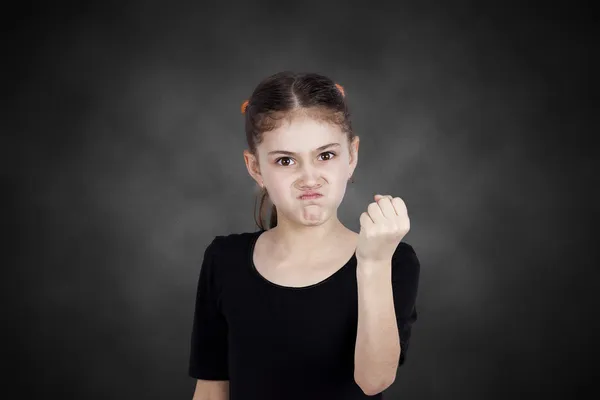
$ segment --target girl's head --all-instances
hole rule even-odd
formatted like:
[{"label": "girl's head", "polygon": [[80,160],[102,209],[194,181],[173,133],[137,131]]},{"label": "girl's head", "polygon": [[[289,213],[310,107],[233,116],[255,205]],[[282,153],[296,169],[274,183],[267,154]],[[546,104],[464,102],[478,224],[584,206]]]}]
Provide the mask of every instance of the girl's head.
[{"label": "girl's head", "polygon": [[[243,152],[248,171],[261,188],[258,225],[262,229],[271,229],[284,219],[292,223],[308,226],[322,225],[332,216],[337,217],[337,209],[343,199],[348,181],[352,175],[357,163],[359,139],[353,132],[343,87],[325,76],[313,73],[296,73],[285,71],[268,77],[259,83],[248,100],[242,104],[242,112],[245,116],[245,129],[249,149]],[[269,226],[264,226],[265,212],[264,207],[267,197],[273,203]],[[302,200],[298,197],[309,190],[321,193],[322,197],[311,200]]]}]

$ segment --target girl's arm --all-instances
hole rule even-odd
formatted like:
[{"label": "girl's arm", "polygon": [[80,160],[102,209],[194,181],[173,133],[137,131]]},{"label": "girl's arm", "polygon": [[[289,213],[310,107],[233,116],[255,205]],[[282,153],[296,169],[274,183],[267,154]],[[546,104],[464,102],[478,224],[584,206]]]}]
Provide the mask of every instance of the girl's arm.
[{"label": "girl's arm", "polygon": [[197,381],[194,394],[192,400],[229,400],[229,381],[200,380]]}]

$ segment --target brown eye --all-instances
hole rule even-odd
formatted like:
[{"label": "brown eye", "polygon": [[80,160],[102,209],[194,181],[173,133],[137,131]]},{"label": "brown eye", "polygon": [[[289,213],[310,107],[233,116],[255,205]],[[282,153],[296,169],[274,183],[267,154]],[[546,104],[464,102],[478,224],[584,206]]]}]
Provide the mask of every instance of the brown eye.
[{"label": "brown eye", "polygon": [[[284,166],[288,166],[289,164],[281,164],[280,161],[285,160],[290,160],[290,158],[288,157],[282,157],[280,158],[275,161],[277,165],[278,164]],[[287,162],[289,163],[289,161]]]},{"label": "brown eye", "polygon": [[331,152],[324,152],[326,153],[322,153],[321,155],[328,154],[332,155],[330,156],[329,157],[325,159],[325,161],[330,160],[334,155],[335,157],[335,153]]}]

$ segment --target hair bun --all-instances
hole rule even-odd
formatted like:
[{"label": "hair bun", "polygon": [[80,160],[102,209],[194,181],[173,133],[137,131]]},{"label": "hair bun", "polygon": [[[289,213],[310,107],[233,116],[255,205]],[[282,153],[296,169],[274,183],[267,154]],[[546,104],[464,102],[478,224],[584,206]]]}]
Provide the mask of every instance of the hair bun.
[{"label": "hair bun", "polygon": [[343,86],[339,85],[341,84],[336,83],[335,85],[337,88],[341,93],[344,98],[345,96],[345,94]]},{"label": "hair bun", "polygon": [[249,100],[246,100],[242,103],[241,108],[241,113],[244,114],[245,114],[247,108],[249,103]]}]

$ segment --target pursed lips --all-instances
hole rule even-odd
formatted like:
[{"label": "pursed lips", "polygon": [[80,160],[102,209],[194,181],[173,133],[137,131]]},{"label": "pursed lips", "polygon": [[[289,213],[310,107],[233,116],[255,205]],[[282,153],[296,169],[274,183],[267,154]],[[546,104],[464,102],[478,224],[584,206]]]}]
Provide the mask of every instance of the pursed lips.
[{"label": "pursed lips", "polygon": [[301,194],[298,198],[300,199],[313,198],[317,198],[322,196],[323,195],[319,192],[313,191],[308,191],[310,192],[305,192]]}]

